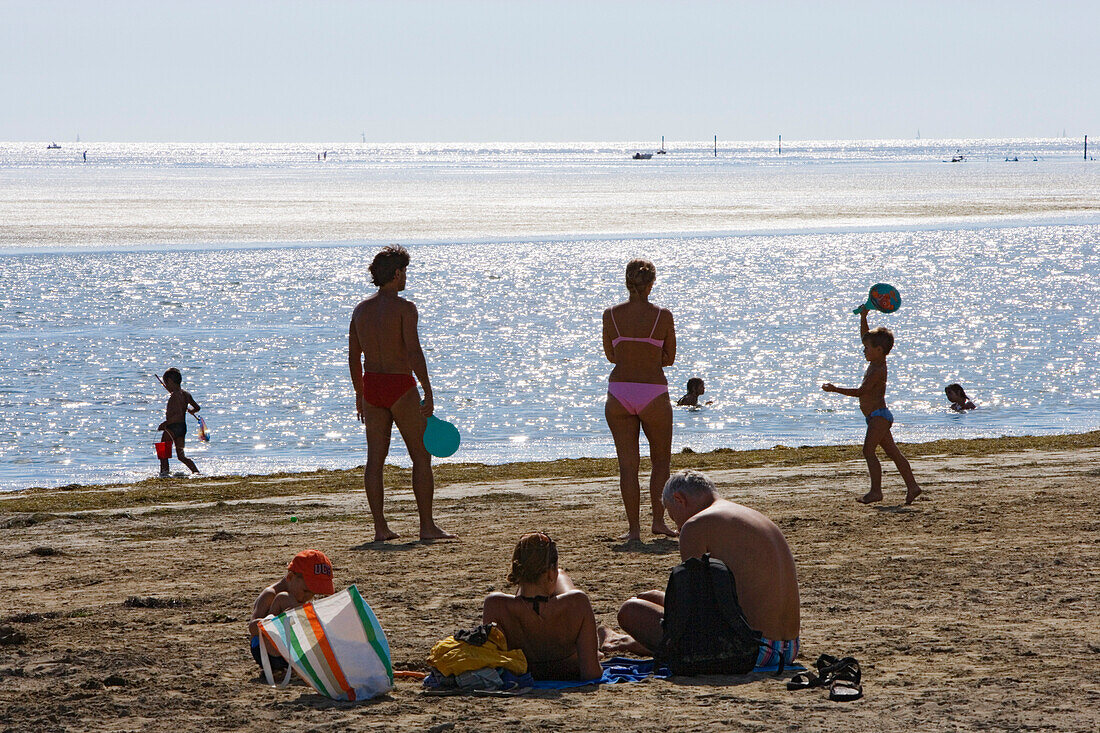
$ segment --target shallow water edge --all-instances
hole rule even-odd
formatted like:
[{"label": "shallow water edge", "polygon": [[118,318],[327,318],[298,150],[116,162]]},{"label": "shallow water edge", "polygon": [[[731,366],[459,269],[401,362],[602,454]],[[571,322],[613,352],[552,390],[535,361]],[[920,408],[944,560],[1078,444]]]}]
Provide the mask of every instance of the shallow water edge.
[{"label": "shallow water edge", "polygon": [[[36,487],[0,494],[0,514],[75,512],[156,506],[185,502],[235,502],[282,496],[319,495],[362,490],[362,466],[343,469],[237,476],[201,476],[193,478],[147,479],[139,482],[101,485],[72,484],[58,488]],[[436,487],[454,485],[570,479],[585,480],[615,476],[618,470],[615,458],[572,458],[499,464],[463,463],[440,464],[434,467]],[[673,471],[689,468],[705,471],[837,463],[861,459],[861,444],[791,447],[779,445],[769,449],[739,450],[720,448],[706,453],[682,452],[673,455]],[[899,443],[908,458],[936,456],[979,456],[1032,451],[1046,452],[1100,449],[1100,430],[1083,433],[1036,436],[1005,436],[997,438],[948,439],[919,443]],[[408,488],[412,470],[387,464],[384,481],[390,490]],[[649,470],[648,459],[642,458],[642,474]]]}]

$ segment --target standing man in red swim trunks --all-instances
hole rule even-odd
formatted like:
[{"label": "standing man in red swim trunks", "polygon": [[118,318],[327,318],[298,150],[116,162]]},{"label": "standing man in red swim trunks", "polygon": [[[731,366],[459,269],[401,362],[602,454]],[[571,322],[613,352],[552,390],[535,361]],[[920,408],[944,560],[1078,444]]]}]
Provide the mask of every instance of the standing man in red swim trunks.
[{"label": "standing man in red swim trunks", "polygon": [[[410,260],[407,250],[399,246],[387,246],[377,254],[369,267],[373,283],[380,288],[377,293],[359,303],[353,312],[349,334],[349,366],[356,397],[357,417],[365,425],[367,448],[364,484],[375,528],[375,541],[385,541],[399,536],[388,527],[383,511],[383,468],[390,444],[392,425],[396,423],[412,460],[412,486],[418,509],[420,539],[446,539],[455,537],[436,526],[432,513],[434,481],[429,455],[423,443],[426,420],[434,411],[433,395],[417,330],[418,315],[415,304],[398,296],[406,285],[406,269]],[[418,379],[424,393],[422,406],[416,384]]]}]

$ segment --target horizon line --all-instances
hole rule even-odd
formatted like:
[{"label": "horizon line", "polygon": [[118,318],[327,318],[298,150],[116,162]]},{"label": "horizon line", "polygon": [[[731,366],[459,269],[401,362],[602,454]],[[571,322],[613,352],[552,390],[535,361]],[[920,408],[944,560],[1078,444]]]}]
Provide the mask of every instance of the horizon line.
[{"label": "horizon line", "polygon": [[[23,144],[56,143],[57,139],[65,143],[156,144],[196,144],[279,145],[322,145],[329,144],[352,145],[514,145],[529,144],[535,145],[556,144],[646,144],[654,142],[662,136],[652,139],[565,139],[543,140],[534,139],[460,140],[299,140],[238,140],[232,139],[208,140],[129,139],[67,140],[63,138],[13,139],[0,140],[0,144]],[[1076,135],[1046,136],[1004,136],[936,137],[922,136],[918,137],[786,138],[783,144],[812,143],[871,142],[915,142],[1023,140],[1065,141],[1080,140],[1089,136],[1087,132]],[[783,135],[779,134],[771,138],[723,138],[718,135],[718,143],[776,143]],[[714,135],[705,138],[665,139],[665,144],[700,144],[713,145]]]}]

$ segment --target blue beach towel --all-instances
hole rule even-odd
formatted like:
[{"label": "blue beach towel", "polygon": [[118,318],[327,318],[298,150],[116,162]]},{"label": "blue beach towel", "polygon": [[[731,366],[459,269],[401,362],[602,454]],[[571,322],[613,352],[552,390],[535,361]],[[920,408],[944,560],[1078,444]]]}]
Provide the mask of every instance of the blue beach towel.
[{"label": "blue beach towel", "polygon": [[543,680],[534,682],[534,689],[562,689],[597,684],[612,684],[626,682],[639,682],[651,677],[661,679],[669,677],[670,673],[667,667],[663,665],[657,666],[653,659],[634,659],[623,657],[615,657],[601,663],[603,674],[600,678],[586,681],[566,680]]},{"label": "blue beach towel", "polygon": [[[663,664],[658,665],[653,659],[635,659],[623,657],[615,657],[601,663],[603,674],[601,678],[587,681],[553,680],[534,681],[533,689],[563,689],[598,684],[612,684],[628,682],[640,682],[649,678],[664,679],[671,677],[668,667]],[[778,671],[778,663],[765,667],[756,667],[753,672],[774,673]],[[807,669],[803,666],[796,664],[784,666],[784,672],[796,673]]]}]

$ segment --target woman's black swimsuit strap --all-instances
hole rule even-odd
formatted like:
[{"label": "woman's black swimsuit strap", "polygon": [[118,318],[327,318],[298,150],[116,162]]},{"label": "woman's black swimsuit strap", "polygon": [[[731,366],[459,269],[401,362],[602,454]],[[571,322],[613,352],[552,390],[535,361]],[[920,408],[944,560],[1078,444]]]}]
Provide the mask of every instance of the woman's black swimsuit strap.
[{"label": "woman's black swimsuit strap", "polygon": [[532,604],[533,610],[536,615],[540,615],[539,611],[541,603],[547,603],[550,599],[550,597],[545,595],[535,596],[530,597],[521,595],[519,598]]}]

